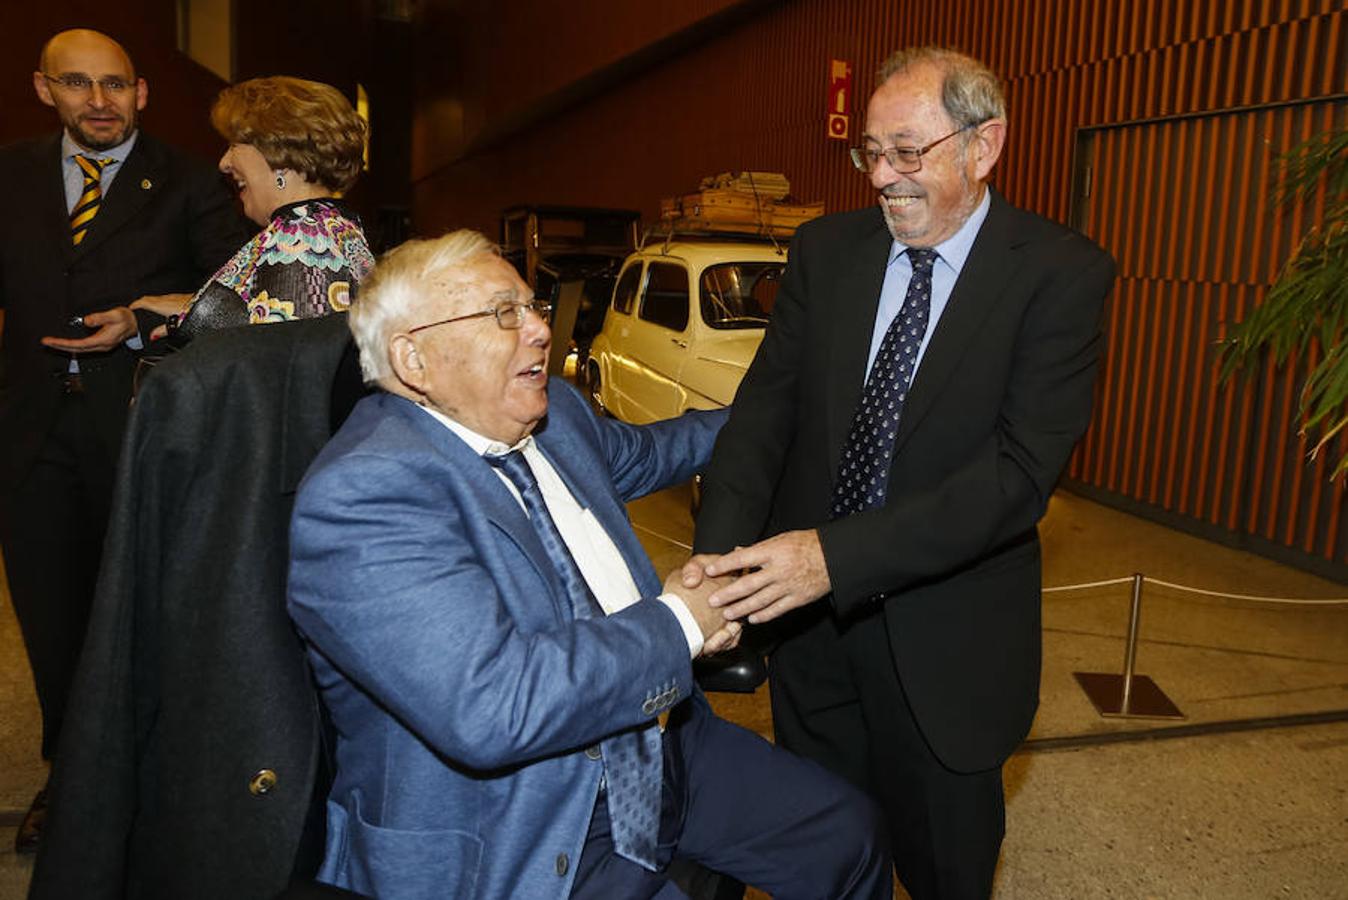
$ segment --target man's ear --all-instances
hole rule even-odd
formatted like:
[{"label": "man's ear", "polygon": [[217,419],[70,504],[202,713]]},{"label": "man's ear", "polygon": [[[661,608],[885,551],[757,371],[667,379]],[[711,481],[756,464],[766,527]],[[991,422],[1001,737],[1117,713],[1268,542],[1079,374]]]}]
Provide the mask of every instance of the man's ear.
[{"label": "man's ear", "polygon": [[425,397],[424,387],[427,377],[424,360],[414,340],[410,335],[399,333],[390,338],[388,345],[389,361],[396,379],[404,387],[419,397]]},{"label": "man's ear", "polygon": [[148,82],[142,77],[138,77],[136,83],[136,108],[138,112],[144,109],[148,100]]},{"label": "man's ear", "polygon": [[977,181],[985,181],[999,158],[1004,146],[1006,134],[1006,120],[994,117],[978,126],[969,147],[970,158],[974,165],[974,176]]},{"label": "man's ear", "polygon": [[39,100],[45,105],[55,107],[55,102],[50,91],[50,87],[42,72],[34,71],[33,76],[33,82],[35,91]]}]

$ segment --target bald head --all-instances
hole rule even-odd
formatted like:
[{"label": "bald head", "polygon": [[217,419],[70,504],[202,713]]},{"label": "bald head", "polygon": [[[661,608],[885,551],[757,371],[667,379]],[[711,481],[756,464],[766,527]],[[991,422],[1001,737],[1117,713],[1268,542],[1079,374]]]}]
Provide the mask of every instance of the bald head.
[{"label": "bald head", "polygon": [[148,90],[145,80],[137,78],[129,55],[119,43],[101,32],[88,29],[71,29],[55,35],[42,47],[38,69],[33,76],[35,90],[41,102],[56,109],[61,122],[69,136],[84,149],[95,151],[110,149],[126,141],[134,132],[138,112],[146,105]]},{"label": "bald head", "polygon": [[134,73],[134,67],[129,55],[119,42],[101,32],[90,29],[71,29],[56,34],[44,44],[40,54],[38,68],[41,72],[53,72],[53,57],[59,59],[72,54],[77,55],[93,52],[119,57],[125,70],[129,74]]}]

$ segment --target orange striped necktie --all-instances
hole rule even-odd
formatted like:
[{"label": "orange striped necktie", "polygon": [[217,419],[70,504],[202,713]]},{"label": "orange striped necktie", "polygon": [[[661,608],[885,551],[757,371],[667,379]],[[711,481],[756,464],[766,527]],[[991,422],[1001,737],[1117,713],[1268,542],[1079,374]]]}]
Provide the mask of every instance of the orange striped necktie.
[{"label": "orange striped necktie", "polygon": [[80,196],[70,214],[73,245],[78,246],[85,237],[90,224],[98,212],[101,201],[101,176],[104,168],[114,160],[95,158],[77,154],[73,159],[83,173],[83,183]]}]

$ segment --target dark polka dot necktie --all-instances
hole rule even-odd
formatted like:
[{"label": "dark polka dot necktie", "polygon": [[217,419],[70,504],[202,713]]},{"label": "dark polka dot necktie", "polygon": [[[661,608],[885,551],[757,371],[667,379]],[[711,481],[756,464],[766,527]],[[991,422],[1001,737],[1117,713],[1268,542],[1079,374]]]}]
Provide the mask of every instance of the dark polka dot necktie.
[{"label": "dark polka dot necktie", "polygon": [[[662,737],[658,727],[653,720],[648,726],[628,730],[603,739],[600,743],[607,789],[607,800],[615,853],[653,871],[657,868],[656,847],[658,839],[663,771]],[[566,587],[575,617],[581,620],[604,615],[547,508],[537,481],[522,452],[518,450],[501,455],[484,457],[488,462],[500,470],[519,491],[524,507],[550,561]]]},{"label": "dark polka dot necktie", "polygon": [[884,505],[890,466],[899,422],[916,366],[917,353],[927,329],[930,312],[932,268],[938,253],[931,249],[908,248],[913,271],[902,306],[888,327],[870,371],[842,453],[832,499],[831,518],[835,519]]}]

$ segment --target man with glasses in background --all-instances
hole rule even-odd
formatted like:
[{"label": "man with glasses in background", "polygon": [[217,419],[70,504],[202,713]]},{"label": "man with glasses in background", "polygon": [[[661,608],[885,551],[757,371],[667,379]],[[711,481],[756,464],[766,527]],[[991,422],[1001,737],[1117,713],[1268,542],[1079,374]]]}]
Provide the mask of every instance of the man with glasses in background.
[{"label": "man with glasses in background", "polygon": [[997,78],[983,64],[953,51],[919,47],[886,60],[867,109],[863,142],[851,156],[878,194],[878,206],[808,222],[797,233],[766,337],[740,388],[707,474],[686,587],[707,575],[743,574],[709,598],[730,620],[769,623],[771,695],[777,742],[826,765],[873,795],[885,810],[898,876],[915,899],[988,897],[1005,829],[1001,766],[1027,733],[1037,705],[1040,664],[1040,559],[1036,525],[1072,449],[1089,422],[1099,346],[1100,311],[1115,274],[1112,259],[1083,236],[1009,204],[986,184],[1007,135],[1005,104]]},{"label": "man with glasses in background", "polygon": [[525,282],[481,234],[462,230],[437,239],[409,241],[381,259],[348,312],[365,380],[380,389],[361,400],[309,469],[297,493],[291,531],[288,600],[335,731],[335,778],[327,799],[327,850],[318,879],[375,898],[636,898],[677,896],[667,868],[672,859],[689,859],[785,898],[889,898],[890,866],[873,803],[845,781],[714,715],[693,681],[691,659],[732,643],[739,629],[705,604],[716,580],[686,590],[677,570],[662,584],[627,519],[626,501],[687,479],[705,463],[725,412],[697,412],[641,427],[595,417],[578,391],[547,376],[550,327]]},{"label": "man with glasses in background", "polygon": [[[192,292],[247,239],[248,231],[213,169],[137,131],[137,121],[149,91],[122,46],[102,33],[78,28],[57,34],[43,47],[33,81],[39,101],[56,110],[62,132],[0,149],[0,170],[6,174],[6,215],[0,218],[0,435],[0,537],[10,594],[25,641],[43,718],[42,756],[49,760],[56,751],[69,688],[88,618],[140,336],[158,323],[150,313],[140,324],[128,305],[142,296]],[[45,809],[45,788],[21,823],[15,843],[19,853],[36,850]]]}]

